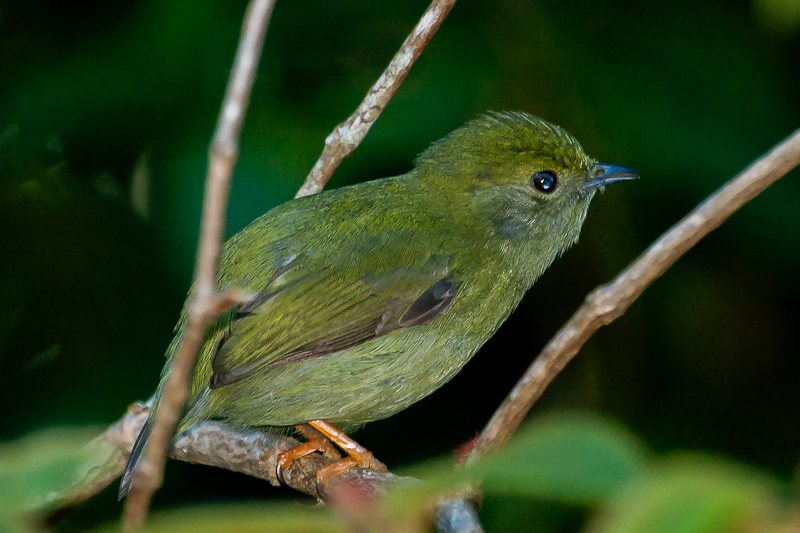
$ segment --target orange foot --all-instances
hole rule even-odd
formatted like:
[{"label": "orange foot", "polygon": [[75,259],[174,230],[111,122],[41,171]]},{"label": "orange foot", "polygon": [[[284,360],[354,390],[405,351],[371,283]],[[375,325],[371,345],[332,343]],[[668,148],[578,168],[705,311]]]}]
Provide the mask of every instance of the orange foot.
[{"label": "orange foot", "polygon": [[326,437],[307,425],[297,425],[296,430],[309,440],[306,442],[279,454],[276,466],[276,475],[281,484],[287,485],[284,476],[284,472],[293,461],[314,452],[318,452],[322,453],[326,456],[337,461],[341,459],[341,455]]},{"label": "orange foot", "polygon": [[[277,465],[277,474],[280,481],[285,483],[283,477],[283,471],[294,460],[316,451],[320,451],[330,458],[337,459],[337,461],[318,470],[316,474],[316,481],[318,496],[324,500],[324,487],[332,477],[354,467],[368,468],[380,471],[387,471],[386,466],[375,458],[373,454],[325,420],[313,420],[308,422],[308,426],[298,426],[297,429],[310,440],[279,455]],[[334,443],[349,456],[342,459],[330,443]]]}]

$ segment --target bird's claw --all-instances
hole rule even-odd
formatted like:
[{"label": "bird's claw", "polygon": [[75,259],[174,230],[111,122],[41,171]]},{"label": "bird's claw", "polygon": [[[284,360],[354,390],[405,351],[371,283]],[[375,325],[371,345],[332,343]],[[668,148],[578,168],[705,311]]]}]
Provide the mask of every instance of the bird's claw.
[{"label": "bird's claw", "polygon": [[323,437],[315,438],[279,454],[276,463],[276,477],[280,484],[284,486],[289,486],[285,478],[285,472],[292,462],[313,452],[319,452],[332,459],[339,460],[341,456],[329,440]]}]

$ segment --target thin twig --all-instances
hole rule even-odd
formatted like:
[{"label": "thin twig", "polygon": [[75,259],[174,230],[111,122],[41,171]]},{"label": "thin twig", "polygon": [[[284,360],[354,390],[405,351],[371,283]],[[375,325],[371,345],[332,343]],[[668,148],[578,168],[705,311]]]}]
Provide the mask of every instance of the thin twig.
[{"label": "thin twig", "polygon": [[416,60],[457,0],[433,0],[416,26],[406,39],[387,67],[355,111],[347,120],[337,126],[326,139],[324,150],[295,196],[297,198],[317,193],[321,191],[343,159],[350,155],[360,143],[394,94]]},{"label": "thin twig", "polygon": [[612,282],[596,289],[588,295],[585,302],[541,352],[495,413],[479,437],[470,455],[469,462],[486,453],[496,449],[508,440],[546,388],[596,330],[621,316],[646,287],[665,272],[674,262],[706,235],[716,228],[733,213],[778,179],[800,164],[800,130],[797,130],[713,194],[664,234]]},{"label": "thin twig", "polygon": [[216,280],[225,223],[231,175],[238,156],[238,141],[250,92],[256,73],[268,20],[275,0],[253,0],[248,7],[236,56],[210,150],[192,297],[187,313],[187,319],[176,351],[172,359],[149,439],[133,478],[132,487],[125,504],[124,525],[127,530],[138,528],[145,518],[153,494],[162,483],[164,464],[177,421],[185,405],[189,382],[205,332],[224,301],[229,301],[233,295],[217,293]]}]

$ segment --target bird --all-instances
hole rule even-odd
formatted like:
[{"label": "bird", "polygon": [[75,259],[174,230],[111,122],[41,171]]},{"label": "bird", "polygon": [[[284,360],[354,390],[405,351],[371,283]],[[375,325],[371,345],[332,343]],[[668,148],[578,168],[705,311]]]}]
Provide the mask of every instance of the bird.
[{"label": "bird", "polygon": [[[267,212],[227,241],[222,251],[217,281],[220,289],[239,288],[252,297],[219,316],[206,333],[191,381],[186,409],[176,429],[178,434],[205,420],[220,420],[232,426],[279,432],[297,430],[309,441],[279,456],[279,475],[296,458],[316,450],[338,458],[337,446],[348,456],[317,472],[318,483],[354,465],[385,470],[385,466],[348,435],[356,428],[397,413],[432,393],[455,375],[513,312],[526,292],[555,259],[577,241],[592,198],[607,185],[639,177],[633,170],[592,160],[574,137],[558,126],[524,112],[484,113],[437,141],[417,157],[412,170],[403,175],[361,183],[286,202]],[[132,450],[120,488],[120,499],[127,493],[160,399],[160,384],[150,416]],[[164,383],[186,319],[185,306],[161,376]]]}]

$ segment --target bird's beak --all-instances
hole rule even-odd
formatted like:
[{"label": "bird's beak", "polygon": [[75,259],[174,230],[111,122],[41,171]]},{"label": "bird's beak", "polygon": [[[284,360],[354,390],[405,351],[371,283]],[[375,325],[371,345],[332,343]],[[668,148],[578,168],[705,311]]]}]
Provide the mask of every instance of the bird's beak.
[{"label": "bird's beak", "polygon": [[591,190],[601,188],[609,184],[627,180],[638,179],[639,175],[635,172],[629,169],[617,165],[601,164],[595,164],[595,176],[584,183],[584,187]]}]

